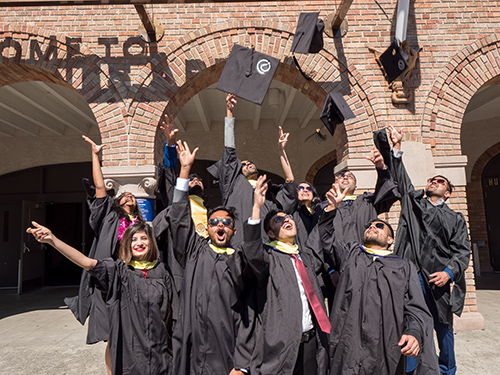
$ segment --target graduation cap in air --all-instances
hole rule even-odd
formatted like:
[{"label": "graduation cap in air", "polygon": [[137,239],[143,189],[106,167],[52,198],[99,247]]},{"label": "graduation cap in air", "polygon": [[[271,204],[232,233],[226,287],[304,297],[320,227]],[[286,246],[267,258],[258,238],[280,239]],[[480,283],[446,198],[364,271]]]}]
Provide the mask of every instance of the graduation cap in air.
[{"label": "graduation cap in air", "polygon": [[396,41],[393,41],[390,47],[379,56],[379,60],[386,74],[387,80],[390,83],[396,79],[402,73],[406,70],[408,66],[407,63],[408,57],[401,49]]},{"label": "graduation cap in air", "polygon": [[240,98],[247,100],[256,104],[261,105],[264,99],[270,85],[279,63],[278,59],[272,57],[256,51],[252,48],[248,48],[235,44],[226,62],[225,66],[217,84],[216,88],[222,91],[233,94]]},{"label": "graduation cap in air", "polygon": [[324,24],[323,20],[318,18],[319,12],[314,13],[302,13],[300,14],[291,49],[292,56],[296,65],[301,73],[306,79],[311,80],[302,70],[295,56],[295,53],[309,54],[310,53],[317,53],[323,49],[323,36]]},{"label": "graduation cap in air", "polygon": [[328,95],[321,113],[320,118],[332,136],[333,136],[335,129],[337,125],[343,123],[345,119],[355,118],[354,114],[341,94],[337,92],[330,92]]}]

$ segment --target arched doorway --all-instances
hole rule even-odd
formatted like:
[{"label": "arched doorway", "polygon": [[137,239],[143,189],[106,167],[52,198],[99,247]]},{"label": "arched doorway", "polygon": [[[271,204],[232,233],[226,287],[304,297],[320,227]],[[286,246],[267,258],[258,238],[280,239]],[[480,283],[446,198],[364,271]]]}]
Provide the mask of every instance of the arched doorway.
[{"label": "arched doorway", "polygon": [[491,266],[495,272],[500,272],[500,217],[498,213],[500,210],[500,154],[498,154],[487,164],[483,171],[482,178],[483,186],[484,202],[487,224],[488,241],[489,245]]}]

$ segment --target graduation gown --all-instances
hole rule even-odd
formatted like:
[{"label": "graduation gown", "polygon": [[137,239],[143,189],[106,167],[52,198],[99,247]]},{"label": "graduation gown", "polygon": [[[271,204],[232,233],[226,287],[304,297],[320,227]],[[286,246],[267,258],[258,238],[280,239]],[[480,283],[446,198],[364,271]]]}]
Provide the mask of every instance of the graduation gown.
[{"label": "graduation gown", "polygon": [[236,249],[234,254],[218,254],[213,251],[206,240],[196,234],[190,211],[190,206],[187,194],[176,190],[176,194],[180,193],[180,202],[175,199],[170,214],[170,226],[176,259],[184,268],[183,284],[180,293],[180,305],[178,319],[175,326],[173,338],[174,364],[174,375],[227,374],[234,368],[250,368],[251,354],[253,350],[252,323],[246,309],[244,285],[242,276],[244,265],[241,250]]},{"label": "graduation gown", "polygon": [[391,207],[400,197],[398,190],[397,185],[393,179],[389,170],[381,170],[377,168],[377,181],[374,193],[366,192],[360,195],[354,200],[349,203],[346,201],[342,201],[337,209],[337,213],[334,219],[334,223],[337,239],[347,242],[353,242],[355,241],[362,242],[366,224],[372,220],[377,218],[379,214],[389,211]]},{"label": "graduation gown", "polygon": [[[400,256],[413,262],[421,274],[432,299],[435,303],[440,322],[452,329],[453,323],[453,314],[461,315],[465,300],[466,290],[465,271],[468,267],[470,259],[470,244],[466,222],[464,217],[461,213],[453,211],[445,204],[434,206],[424,196],[424,190],[415,190],[400,158],[392,157],[392,173],[397,181],[402,198],[401,203],[401,211],[396,238],[395,253]],[[431,273],[443,271],[447,267],[454,275],[454,286],[448,283],[441,287],[429,283]]]},{"label": "graduation gown", "polygon": [[[95,290],[95,281],[87,271],[83,269],[79,289],[79,295],[75,297],[65,299],[65,302],[71,310],[79,322],[83,325],[86,319],[90,316],[89,321],[87,339],[87,344],[92,344],[100,341],[104,341],[108,340],[109,332],[108,316],[102,296],[100,292]],[[120,219],[117,213],[113,209],[113,198],[107,195],[101,198],[96,198],[95,195],[87,199],[90,212],[89,223],[95,234],[95,237],[90,250],[88,257],[99,260],[112,257],[118,242],[118,230],[120,223]]]},{"label": "graduation gown", "polygon": [[[258,316],[255,336],[256,341],[251,373],[264,375],[273,374],[291,374],[294,369],[302,335],[302,305],[299,288],[291,256],[276,250],[262,242],[260,225],[250,225],[245,222],[243,250],[254,279],[257,284],[256,299],[256,309]],[[317,344],[317,375],[327,374],[328,364],[328,335],[320,330],[311,308],[311,315],[315,328]],[[308,273],[317,295],[322,296],[314,271],[311,267],[310,251],[303,251],[299,249],[300,255]],[[323,299],[319,298],[323,308],[326,312]]]},{"label": "graduation gown", "polygon": [[158,262],[155,267],[147,271],[146,276],[141,271],[125,265],[124,261],[108,258],[99,261],[89,272],[98,280],[99,288],[103,291],[110,324],[109,343],[113,374],[162,375],[172,374],[172,355],[171,344],[173,311],[176,307],[176,295],[171,277],[163,263]]},{"label": "graduation gown", "polygon": [[419,342],[421,351],[418,357],[416,374],[439,374],[438,363],[433,340],[433,326],[432,319],[425,302],[416,270],[412,263],[396,256],[375,256],[364,251],[360,244],[356,243],[347,244],[336,239],[335,231],[332,231],[333,245],[325,255],[328,262],[340,272],[340,278],[330,317],[332,328],[330,339],[330,374],[342,374],[385,375],[405,374],[405,361],[398,343],[403,334],[413,335]]},{"label": "graduation gown", "polygon": [[[235,221],[235,226],[237,231],[232,240],[234,247],[243,241],[243,222],[251,216],[253,201],[254,188],[250,184],[246,178],[241,172],[242,167],[241,162],[236,155],[236,149],[231,147],[225,147],[221,160],[206,169],[214,178],[218,180],[222,197],[222,205],[236,208],[237,217]],[[294,183],[286,183],[282,185],[274,185],[270,183],[266,196],[266,200],[264,205],[261,210],[261,218],[263,219],[268,212],[274,209],[281,210],[287,213],[292,214],[297,205],[297,192]],[[263,241],[267,241],[267,236],[263,232]]]}]

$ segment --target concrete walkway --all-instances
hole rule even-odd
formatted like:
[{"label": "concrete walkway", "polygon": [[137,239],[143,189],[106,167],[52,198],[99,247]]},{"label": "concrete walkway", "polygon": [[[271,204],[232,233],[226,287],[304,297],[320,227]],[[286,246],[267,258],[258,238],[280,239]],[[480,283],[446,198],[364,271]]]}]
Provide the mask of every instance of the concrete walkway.
[{"label": "concrete walkway", "polygon": [[[57,374],[90,374],[105,375],[104,356],[105,344],[85,345],[86,327],[79,324],[63,303],[63,297],[76,295],[77,289],[73,287],[45,288],[25,295],[18,296],[14,290],[0,290],[0,374],[52,375]],[[456,349],[459,375],[498,375],[500,371],[500,275],[486,275],[477,279],[477,295],[479,312],[484,316],[486,329],[482,331],[458,332],[456,336]]]}]

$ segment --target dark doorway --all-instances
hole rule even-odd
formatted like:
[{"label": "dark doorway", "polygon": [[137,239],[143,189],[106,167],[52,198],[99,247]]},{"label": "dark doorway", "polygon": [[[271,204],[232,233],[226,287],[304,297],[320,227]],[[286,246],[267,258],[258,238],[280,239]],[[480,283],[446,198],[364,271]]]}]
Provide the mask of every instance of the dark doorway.
[{"label": "dark doorway", "polygon": [[483,171],[483,176],[482,176],[484,199],[489,246],[490,252],[490,258],[492,267],[495,272],[500,272],[500,215],[498,214],[500,211],[500,154],[492,159],[486,166]]},{"label": "dark doorway", "polygon": [[335,159],[324,166],[317,172],[314,178],[313,184],[321,198],[323,200],[326,193],[331,187],[334,182],[334,168],[337,164],[337,160]]}]

